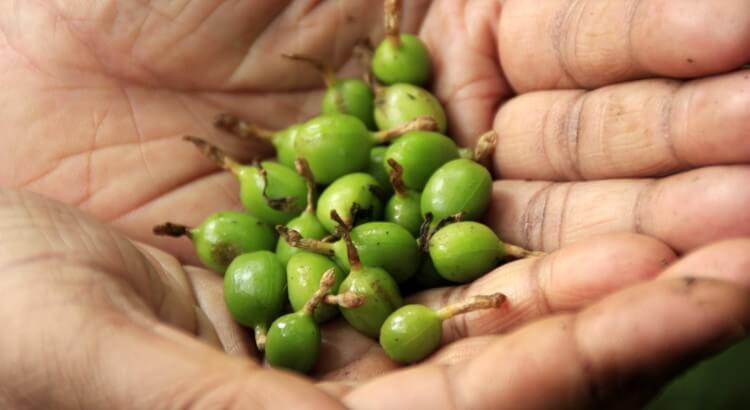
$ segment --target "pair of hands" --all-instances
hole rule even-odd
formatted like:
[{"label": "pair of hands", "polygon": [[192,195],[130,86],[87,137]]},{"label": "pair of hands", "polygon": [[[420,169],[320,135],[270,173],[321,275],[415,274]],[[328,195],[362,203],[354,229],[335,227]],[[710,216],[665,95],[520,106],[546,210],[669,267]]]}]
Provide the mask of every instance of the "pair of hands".
[{"label": "pair of hands", "polygon": [[407,1],[404,19],[406,30],[419,32],[431,50],[435,64],[434,91],[447,107],[452,134],[464,145],[492,126],[500,134],[493,167],[499,177],[488,222],[506,241],[549,252],[549,256],[507,264],[470,285],[427,291],[412,300],[437,307],[475,293],[505,292],[510,305],[496,312],[478,312],[446,322],[445,347],[425,363],[399,372],[372,341],[335,322],[325,328],[323,360],[314,381],[261,367],[246,333],[233,324],[223,306],[220,277],[197,267],[189,242],[151,237],[150,227],[167,219],[194,225],[214,210],[239,208],[236,182],[179,139],[184,134],[203,135],[243,160],[267,153],[269,148],[217,133],[210,125],[217,112],[230,111],[269,127],[280,127],[316,113],[321,93],[316,73],[277,57],[284,51],[320,56],[351,74],[356,66],[348,51],[362,37],[381,38],[381,1],[194,1],[68,0],[37,2],[14,0],[0,4],[2,112],[5,135],[0,141],[0,184],[46,195],[67,205],[18,190],[0,190],[0,322],[0,408],[451,408],[591,408],[636,406],[678,370],[740,338],[750,322],[750,240],[729,238],[749,235],[750,163],[750,71],[734,71],[750,59],[750,5],[744,0],[685,0]]}]

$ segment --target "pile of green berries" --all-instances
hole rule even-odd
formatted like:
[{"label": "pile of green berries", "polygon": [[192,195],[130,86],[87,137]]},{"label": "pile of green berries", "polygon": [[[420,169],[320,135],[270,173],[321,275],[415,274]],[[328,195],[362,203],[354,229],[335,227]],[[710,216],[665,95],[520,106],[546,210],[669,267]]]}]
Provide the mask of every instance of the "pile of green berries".
[{"label": "pile of green berries", "polygon": [[446,117],[440,102],[423,87],[430,78],[431,66],[428,50],[416,36],[398,33],[399,1],[387,0],[386,5],[386,39],[375,49],[370,68],[378,80],[338,79],[330,68],[306,56],[286,55],[290,59],[311,64],[322,73],[328,88],[322,102],[322,115],[279,131],[265,130],[226,113],[219,116],[216,126],[240,136],[269,139],[276,149],[278,159],[244,166],[201,138],[184,137],[218,165],[234,174],[240,182],[240,198],[246,212],[226,211],[210,215],[197,228],[168,223],[154,227],[155,234],[190,237],[204,266],[224,275],[224,297],[228,310],[238,323],[254,331],[256,344],[270,365],[308,373],[315,366],[321,345],[320,325],[340,315],[360,333],[378,339],[387,355],[401,364],[421,361],[441,345],[442,321],[462,312],[501,306],[505,298],[500,294],[480,296],[434,311],[422,305],[403,305],[403,293],[470,282],[493,269],[507,257],[527,257],[534,253],[501,242],[494,232],[480,222],[490,202],[492,176],[478,161],[494,146],[494,132],[484,134],[474,151],[458,147],[446,134]]}]

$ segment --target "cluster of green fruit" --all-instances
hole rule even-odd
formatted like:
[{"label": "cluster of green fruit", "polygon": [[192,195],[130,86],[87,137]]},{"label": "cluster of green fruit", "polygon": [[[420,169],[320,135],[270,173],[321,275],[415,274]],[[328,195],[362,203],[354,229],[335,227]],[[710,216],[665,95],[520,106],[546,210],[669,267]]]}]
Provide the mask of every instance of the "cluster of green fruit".
[{"label": "cluster of green fruit", "polygon": [[[480,296],[434,311],[422,305],[403,305],[402,292],[469,282],[492,270],[505,256],[524,257],[533,253],[501,242],[491,229],[480,223],[491,198],[492,175],[478,161],[494,144],[494,132],[483,135],[474,150],[461,149],[446,134],[446,117],[440,102],[423,87],[431,73],[428,50],[416,36],[398,33],[398,2],[387,1],[387,37],[374,52],[370,68],[379,82],[336,78],[330,69],[306,56],[290,55],[293,59],[313,63],[324,75],[328,88],[322,102],[322,115],[277,132],[264,130],[224,113],[215,125],[238,135],[269,139],[276,148],[278,162],[268,161],[244,166],[201,138],[185,137],[214,162],[236,175],[240,183],[240,198],[247,212],[216,212],[195,228],[168,223],[153,228],[156,234],[190,237],[203,264],[224,276],[224,297],[229,311],[237,322],[254,330],[256,343],[270,365],[308,373],[318,358],[321,340],[319,325],[340,314],[355,330],[379,340],[386,353],[400,364],[420,361],[436,349],[442,340],[442,320],[471,310],[497,307],[505,300],[502,294]],[[283,315],[288,301],[294,312]]]}]

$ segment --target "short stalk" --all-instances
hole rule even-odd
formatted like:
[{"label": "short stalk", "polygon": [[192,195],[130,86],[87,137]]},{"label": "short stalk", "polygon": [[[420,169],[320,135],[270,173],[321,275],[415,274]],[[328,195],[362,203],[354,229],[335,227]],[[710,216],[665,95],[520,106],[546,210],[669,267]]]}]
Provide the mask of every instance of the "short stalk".
[{"label": "short stalk", "polygon": [[303,238],[299,232],[282,225],[277,225],[276,230],[278,233],[290,246],[311,252],[328,256],[334,256],[333,244],[313,239]]},{"label": "short stalk", "polygon": [[241,138],[251,138],[265,140],[271,140],[276,132],[276,131],[258,126],[247,122],[234,115],[226,113],[220,113],[214,121],[214,126],[219,129],[226,131]]},{"label": "short stalk", "polygon": [[434,217],[432,213],[428,212],[425,216],[422,224],[420,227],[420,233],[418,243],[422,252],[427,253],[429,252],[429,241],[431,237],[434,232],[431,232],[430,228]]},{"label": "short stalk", "polygon": [[192,235],[191,228],[184,225],[177,224],[169,222],[159,225],[153,227],[153,233],[156,235],[163,236],[178,237],[185,236],[192,239]]},{"label": "short stalk", "polygon": [[307,161],[303,158],[297,158],[295,161],[295,166],[297,173],[305,179],[307,188],[307,204],[306,208],[304,212],[311,214],[315,214],[315,203],[314,199],[315,193],[315,184],[314,177]]},{"label": "short stalk", "polygon": [[258,171],[263,183],[263,188],[262,195],[267,205],[275,210],[286,212],[294,211],[296,207],[296,198],[294,197],[272,198],[268,193],[268,189],[269,185],[267,176],[267,172],[262,166],[258,166],[259,170]]},{"label": "short stalk", "polygon": [[507,255],[516,258],[522,258],[543,256],[547,254],[542,251],[534,251],[523,248],[519,246],[501,242],[499,248],[500,255],[501,254]]},{"label": "short stalk", "polygon": [[235,174],[237,174],[242,166],[239,162],[227,155],[223,150],[201,138],[193,136],[184,136],[183,140],[190,142],[207,158],[213,162],[218,166]]},{"label": "short stalk", "polygon": [[254,335],[256,346],[260,352],[264,352],[267,338],[267,330],[266,326],[259,325],[254,327]]},{"label": "short stalk", "polygon": [[497,139],[497,135],[495,131],[488,131],[479,137],[474,149],[473,158],[476,162],[482,162],[490,156],[494,150],[496,145]]},{"label": "short stalk", "polygon": [[438,131],[438,125],[435,119],[430,116],[420,116],[413,119],[413,120],[388,130],[379,131],[372,134],[374,139],[378,143],[386,143],[409,132],[416,131]]},{"label": "short stalk", "polygon": [[384,12],[385,34],[387,39],[395,49],[401,47],[400,34],[401,2],[402,0],[385,0],[384,7]]},{"label": "short stalk", "polygon": [[480,295],[472,297],[464,301],[449,305],[436,311],[437,316],[442,320],[447,320],[457,315],[483,309],[499,308],[507,299],[505,295],[501,293],[495,293],[490,295]]},{"label": "short stalk", "polygon": [[405,185],[402,178],[403,176],[403,168],[395,159],[390,158],[386,160],[390,168],[388,172],[389,179],[397,195],[404,197],[408,194],[408,189]]},{"label": "short stalk", "polygon": [[338,223],[338,227],[347,248],[347,254],[352,273],[353,272],[362,270],[362,265],[357,250],[353,243],[350,233],[350,227],[345,223],[336,210],[332,210],[330,215],[332,219]]},{"label": "short stalk", "polygon": [[363,296],[353,292],[346,292],[336,295],[326,295],[324,301],[325,304],[334,305],[345,308],[354,308],[360,306],[364,304],[366,300],[365,296]]},{"label": "short stalk", "polygon": [[317,306],[321,304],[330,290],[334,286],[336,279],[335,268],[331,268],[324,272],[321,278],[319,287],[309,300],[305,304],[301,310],[301,313],[308,316],[312,315]]},{"label": "short stalk", "polygon": [[320,74],[324,81],[327,88],[332,88],[335,86],[337,79],[335,73],[331,67],[319,60],[305,55],[294,53],[285,54],[285,52],[282,57],[292,60],[306,63],[311,66]]}]

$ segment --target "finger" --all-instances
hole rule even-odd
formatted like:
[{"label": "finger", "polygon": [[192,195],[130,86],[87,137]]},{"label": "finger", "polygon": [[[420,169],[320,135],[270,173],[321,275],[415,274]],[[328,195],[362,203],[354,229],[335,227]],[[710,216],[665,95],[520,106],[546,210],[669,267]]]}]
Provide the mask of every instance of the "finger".
[{"label": "finger", "polygon": [[204,313],[215,332],[220,342],[220,347],[226,352],[231,355],[243,356],[258,359],[258,353],[254,342],[249,332],[234,321],[226,307],[223,295],[223,279],[215,273],[204,269],[187,266],[185,271],[193,286],[199,308]]},{"label": "finger", "polygon": [[[711,278],[734,283],[750,289],[750,275],[747,270],[750,265],[750,239],[745,238],[727,240],[711,244],[696,250],[678,260],[656,276],[656,280],[669,280],[688,277],[695,274],[709,272]],[[430,357],[427,362],[448,365],[457,364],[471,359],[482,353],[496,338],[489,336],[479,336],[459,340],[441,348],[438,352]]]},{"label": "finger", "polygon": [[356,408],[411,408],[417,405],[433,408],[494,408],[511,403],[523,409],[570,408],[604,408],[611,404],[636,404],[644,398],[637,394],[667,380],[687,365],[744,337],[746,327],[750,325],[750,291],[733,284],[705,278],[687,278],[651,282],[630,288],[613,295],[575,315],[557,316],[528,326],[506,337],[501,337],[476,358],[465,364],[451,367],[431,365],[420,366],[377,379],[355,390],[345,397],[345,403]]},{"label": "finger", "polygon": [[[444,105],[448,119],[451,134],[462,146],[473,146],[475,138],[492,127],[492,116],[501,100],[507,99],[512,92],[501,72],[497,56],[496,31],[500,13],[500,3],[493,0],[468,1],[464,0],[445,2],[435,2],[427,14],[419,34],[429,48],[433,65],[433,81],[432,90]],[[453,40],[446,43],[445,36],[449,36]]]},{"label": "finger", "polygon": [[750,234],[750,220],[747,216],[747,208],[750,201],[750,186],[746,183],[750,177],[750,168],[742,165],[704,168],[657,180],[621,180],[563,183],[512,181],[496,181],[493,188],[493,199],[488,216],[488,221],[505,241],[533,249],[552,250],[595,235],[617,232],[637,232],[660,239],[676,250],[682,252],[717,240]]},{"label": "finger", "polygon": [[408,303],[421,303],[436,309],[472,296],[501,292],[508,297],[506,305],[499,309],[482,310],[457,316],[444,322],[443,342],[447,344],[459,338],[501,333],[537,319],[556,313],[576,311],[619,289],[653,278],[674,260],[675,256],[671,249],[659,241],[643,236],[628,234],[616,234],[598,238],[593,238],[564,248],[540,258],[521,260],[502,266],[470,284],[422,292],[410,299]]},{"label": "finger", "polygon": [[345,320],[339,319],[325,325],[321,328],[322,342],[320,356],[312,375],[317,379],[333,382],[344,382],[348,384],[354,384],[363,382],[372,378],[386,373],[398,367],[395,363],[388,358],[380,347],[377,341],[360,333],[352,328]]},{"label": "finger", "polygon": [[593,88],[622,81],[655,76],[687,78],[714,74],[734,69],[750,60],[750,6],[745,0],[730,0],[718,2],[711,0],[690,1],[678,0],[649,1],[623,0],[603,2],[595,0],[570,1],[564,0],[547,1],[542,4],[517,0],[508,0],[504,4],[500,25],[498,45],[503,68],[511,84],[519,92],[534,90],[560,88]]},{"label": "finger", "polygon": [[682,83],[662,80],[646,80],[605,87],[590,92],[574,91],[551,91],[525,94],[506,103],[497,114],[494,127],[499,135],[495,158],[495,171],[506,179],[571,180],[658,176],[700,166],[750,162],[750,145],[746,141],[750,128],[747,121],[750,111],[750,71],[744,70],[733,74]]}]

